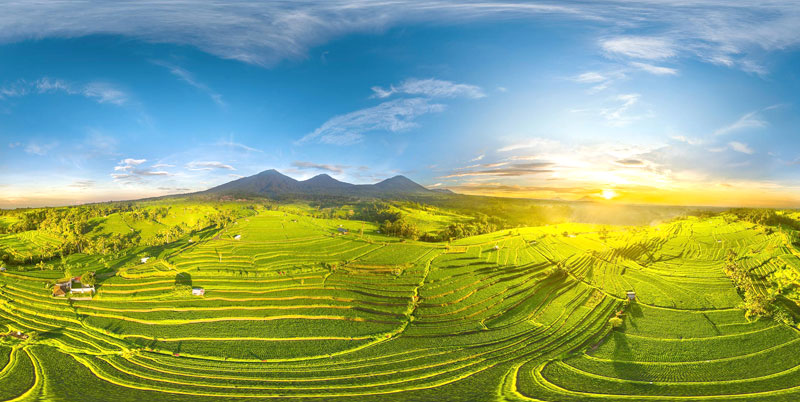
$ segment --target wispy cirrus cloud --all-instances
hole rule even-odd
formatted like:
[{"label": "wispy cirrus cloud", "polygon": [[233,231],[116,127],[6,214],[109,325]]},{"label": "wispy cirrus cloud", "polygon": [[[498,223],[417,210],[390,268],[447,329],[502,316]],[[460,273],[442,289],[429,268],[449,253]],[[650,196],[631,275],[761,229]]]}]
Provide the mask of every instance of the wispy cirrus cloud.
[{"label": "wispy cirrus cloud", "polygon": [[26,145],[24,149],[26,153],[33,155],[42,156],[47,155],[49,151],[57,147],[60,144],[56,141],[43,143],[39,142],[32,141]]},{"label": "wispy cirrus cloud", "polygon": [[163,170],[152,170],[155,168],[148,168],[140,167],[148,160],[144,159],[127,158],[120,161],[114,168],[115,173],[111,174],[112,179],[117,182],[140,182],[144,177],[157,176],[172,176],[172,174]]},{"label": "wispy cirrus cloud", "polygon": [[186,164],[186,168],[190,170],[207,171],[216,169],[231,170],[236,170],[233,166],[216,161],[192,161]]},{"label": "wispy cirrus cloud", "polygon": [[13,83],[0,88],[0,99],[28,96],[38,94],[42,94],[63,93],[69,95],[76,95],[85,97],[93,100],[99,103],[108,103],[120,106],[126,103],[129,98],[125,92],[109,83],[98,81],[85,84],[78,84],[59,79],[53,79],[48,77],[44,77],[33,81],[25,80],[19,80]]},{"label": "wispy cirrus cloud", "polygon": [[601,48],[612,55],[620,55],[639,59],[654,60],[662,60],[677,56],[676,44],[669,38],[637,36],[619,36],[601,40],[600,43]]},{"label": "wispy cirrus cloud", "polygon": [[532,162],[530,163],[524,163],[508,164],[504,163],[498,164],[490,164],[487,166],[503,166],[500,167],[452,173],[439,178],[446,179],[480,176],[505,177],[515,177],[554,172],[550,168],[553,164],[550,162]]},{"label": "wispy cirrus cloud", "polygon": [[760,111],[754,111],[745,114],[732,123],[715,130],[713,134],[717,136],[720,136],[747,129],[760,128],[766,127],[769,123],[761,117]]},{"label": "wispy cirrus cloud", "polygon": [[478,86],[430,78],[428,79],[414,79],[413,78],[404,81],[397,86],[393,85],[385,89],[376,85],[370,89],[374,92],[373,97],[380,98],[386,98],[396,94],[402,94],[418,96],[423,96],[435,98],[452,98],[461,97],[473,99],[481,98],[486,96],[482,89]]},{"label": "wispy cirrus cloud", "polygon": [[313,142],[336,145],[350,145],[361,141],[366,133],[378,131],[400,132],[417,127],[416,118],[425,114],[441,112],[445,109],[445,105],[431,102],[428,98],[411,98],[409,99],[400,99],[384,102],[376,106],[333,117],[327,121],[317,129],[298,140],[295,144],[303,144]]},{"label": "wispy cirrus cloud", "polygon": [[736,141],[728,142],[728,146],[734,151],[746,154],[753,154],[755,151],[748,145],[744,143]]},{"label": "wispy cirrus cloud", "polygon": [[654,75],[677,75],[678,71],[677,69],[645,63],[639,62],[630,62],[631,66]]},{"label": "wispy cirrus cloud", "polygon": [[636,121],[652,117],[654,112],[642,107],[640,100],[642,95],[635,93],[630,93],[626,94],[621,94],[608,98],[605,102],[604,107],[597,108],[577,109],[570,110],[574,113],[586,113],[595,114],[604,119],[608,125],[615,127],[622,127]]},{"label": "wispy cirrus cloud", "polygon": [[766,71],[758,60],[759,53],[797,46],[800,41],[796,28],[800,23],[796,2],[791,0],[755,1],[695,0],[672,2],[646,0],[594,2],[570,1],[542,3],[495,1],[469,2],[452,0],[376,2],[339,0],[280,2],[212,2],[198,1],[127,3],[88,0],[83,2],[12,2],[4,5],[4,12],[0,17],[0,41],[5,43],[35,38],[62,37],[71,38],[96,34],[119,35],[156,43],[169,43],[192,46],[219,57],[268,67],[283,59],[299,59],[307,56],[308,49],[348,34],[381,32],[402,24],[426,23],[463,24],[481,20],[538,19],[557,17],[579,21],[591,20],[603,36],[599,43],[600,48],[609,55],[642,60],[661,60],[679,57],[695,57],[707,62],[734,67],[762,74]]},{"label": "wispy cirrus cloud", "polygon": [[325,171],[339,174],[343,173],[345,169],[349,168],[349,166],[343,165],[322,164],[305,161],[294,161],[292,164],[293,167],[302,170],[310,170]]},{"label": "wispy cirrus cloud", "polygon": [[182,81],[208,95],[214,103],[221,107],[226,107],[227,105],[223,100],[222,95],[213,90],[209,86],[195,78],[194,74],[183,68],[171,63],[165,61],[155,60],[152,63],[165,68],[168,69],[171,74],[177,77]]},{"label": "wispy cirrus cloud", "polygon": [[231,149],[248,153],[263,153],[264,151],[244,144],[233,141],[233,139],[226,140],[222,140],[216,143],[217,146],[226,147]]}]

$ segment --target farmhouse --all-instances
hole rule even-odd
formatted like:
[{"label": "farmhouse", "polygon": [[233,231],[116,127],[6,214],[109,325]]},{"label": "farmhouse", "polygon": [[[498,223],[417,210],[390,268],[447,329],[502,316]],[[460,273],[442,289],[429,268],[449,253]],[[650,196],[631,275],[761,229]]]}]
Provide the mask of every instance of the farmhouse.
[{"label": "farmhouse", "polygon": [[193,288],[192,291],[192,295],[195,296],[203,296],[205,292],[204,288]]},{"label": "farmhouse", "polygon": [[71,291],[72,285],[72,280],[70,280],[58,283],[54,285],[53,290],[53,297],[64,297]]},{"label": "farmhouse", "polygon": [[80,277],[76,277],[68,280],[60,282],[54,285],[53,290],[53,297],[64,297],[71,292],[71,293],[92,294],[95,290],[95,286],[86,286],[79,282]]},{"label": "farmhouse", "polygon": [[631,301],[635,300],[636,296],[635,291],[630,290],[632,291],[627,291],[626,294],[627,299]]},{"label": "farmhouse", "polygon": [[345,228],[340,226],[338,229],[338,232],[341,234],[345,234],[349,233],[349,230]]}]

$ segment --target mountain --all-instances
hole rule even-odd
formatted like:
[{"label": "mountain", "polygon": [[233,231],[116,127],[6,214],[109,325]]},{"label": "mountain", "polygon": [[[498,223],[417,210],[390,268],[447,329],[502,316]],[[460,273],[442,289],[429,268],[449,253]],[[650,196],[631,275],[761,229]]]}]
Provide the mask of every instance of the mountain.
[{"label": "mountain", "polygon": [[376,190],[384,192],[401,193],[424,193],[432,191],[401,175],[398,175],[393,177],[372,185],[372,187]]},{"label": "mountain", "polygon": [[343,191],[352,189],[355,185],[337,180],[326,174],[321,174],[304,181],[299,182],[302,188],[307,191]]},{"label": "mountain", "polygon": [[430,190],[438,193],[451,194],[455,194],[452,190],[445,188],[435,188]]},{"label": "mountain", "polygon": [[239,196],[256,195],[280,198],[299,196],[306,198],[335,196],[340,197],[355,197],[376,198],[414,196],[432,196],[440,193],[426,188],[402,175],[395,176],[375,184],[363,185],[358,185],[340,181],[326,174],[321,174],[303,181],[298,181],[275,170],[271,169],[252,176],[242,178],[208,189],[200,194],[235,195]]},{"label": "mountain", "polygon": [[297,192],[301,186],[297,180],[282,174],[276,170],[270,169],[252,176],[241,178],[209,189],[204,193],[222,193],[255,194],[266,195],[291,194]]}]

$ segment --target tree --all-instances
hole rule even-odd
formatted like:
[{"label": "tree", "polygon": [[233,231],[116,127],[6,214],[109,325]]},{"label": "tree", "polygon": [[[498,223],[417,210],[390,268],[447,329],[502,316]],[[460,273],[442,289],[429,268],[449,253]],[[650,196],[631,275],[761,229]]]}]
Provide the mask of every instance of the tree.
[{"label": "tree", "polygon": [[85,286],[94,286],[96,283],[96,275],[94,271],[92,271],[84,274],[81,278],[81,283]]},{"label": "tree", "polygon": [[618,328],[622,326],[624,322],[622,318],[617,316],[616,316],[614,317],[613,317],[608,321],[612,328]]}]

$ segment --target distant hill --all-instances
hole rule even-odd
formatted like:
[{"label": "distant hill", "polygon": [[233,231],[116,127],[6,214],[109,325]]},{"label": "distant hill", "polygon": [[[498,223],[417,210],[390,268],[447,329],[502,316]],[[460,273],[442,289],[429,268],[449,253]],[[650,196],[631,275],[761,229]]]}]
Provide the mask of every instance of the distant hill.
[{"label": "distant hill", "polygon": [[283,174],[274,169],[270,169],[252,176],[242,178],[214,187],[203,192],[200,194],[223,195],[255,195],[279,198],[295,196],[313,197],[359,197],[392,198],[410,196],[434,196],[442,192],[430,190],[402,175],[395,176],[374,184],[364,185],[358,185],[339,181],[326,174],[321,174],[304,181],[299,181]]}]

